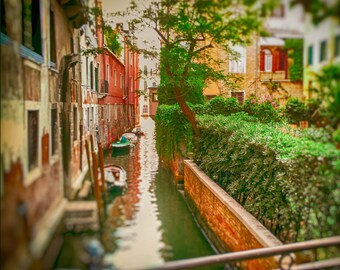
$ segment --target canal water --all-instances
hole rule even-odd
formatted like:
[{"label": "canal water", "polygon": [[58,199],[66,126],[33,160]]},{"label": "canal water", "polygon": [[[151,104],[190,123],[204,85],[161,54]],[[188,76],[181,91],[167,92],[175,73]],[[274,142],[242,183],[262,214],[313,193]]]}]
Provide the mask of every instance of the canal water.
[{"label": "canal water", "polygon": [[[123,166],[127,172],[128,181],[126,191],[122,194],[110,196],[108,204],[108,218],[99,237],[104,246],[105,252],[104,263],[113,265],[115,269],[140,269],[157,266],[161,266],[164,262],[215,254],[214,250],[208,242],[195,222],[186,204],[183,196],[176,188],[173,174],[167,169],[161,166],[155,147],[155,133],[154,122],[150,117],[141,121],[142,130],[145,134],[141,136],[137,144],[128,154],[117,156],[107,155],[105,162]],[[65,235],[66,240],[56,264],[57,268],[68,267],[84,267],[79,260],[64,259],[71,257],[70,246],[80,246],[79,236]],[[220,266],[195,268],[198,269],[224,269]]]}]

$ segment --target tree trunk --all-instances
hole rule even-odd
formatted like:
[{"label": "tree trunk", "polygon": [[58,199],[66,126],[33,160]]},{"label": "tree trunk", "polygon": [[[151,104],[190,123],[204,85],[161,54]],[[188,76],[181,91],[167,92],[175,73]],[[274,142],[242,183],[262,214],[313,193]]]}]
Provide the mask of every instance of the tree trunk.
[{"label": "tree trunk", "polygon": [[200,137],[200,132],[197,126],[195,114],[187,104],[184,98],[184,96],[181,92],[181,91],[177,86],[174,90],[176,99],[182,111],[190,123],[193,129],[196,136]]}]

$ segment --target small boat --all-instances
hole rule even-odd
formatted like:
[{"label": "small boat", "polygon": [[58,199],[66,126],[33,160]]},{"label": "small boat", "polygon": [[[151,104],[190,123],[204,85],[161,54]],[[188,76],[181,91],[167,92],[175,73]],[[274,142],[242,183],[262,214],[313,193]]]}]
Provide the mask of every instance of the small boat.
[{"label": "small boat", "polygon": [[132,134],[133,133],[138,136],[144,135],[144,133],[141,129],[141,127],[136,127],[132,130]]},{"label": "small boat", "polygon": [[137,142],[137,138],[138,139],[136,134],[132,133],[125,133],[121,136],[127,138],[130,142],[135,144]]},{"label": "small boat", "polygon": [[121,167],[116,165],[110,164],[105,166],[104,167],[104,173],[105,181],[108,187],[108,189],[112,190],[113,189],[122,190],[126,187],[127,183],[127,175],[125,170]]},{"label": "small boat", "polygon": [[131,142],[128,140],[124,140],[126,141],[119,140],[121,141],[118,141],[114,143],[111,144],[112,149],[115,150],[122,150],[129,149]]}]

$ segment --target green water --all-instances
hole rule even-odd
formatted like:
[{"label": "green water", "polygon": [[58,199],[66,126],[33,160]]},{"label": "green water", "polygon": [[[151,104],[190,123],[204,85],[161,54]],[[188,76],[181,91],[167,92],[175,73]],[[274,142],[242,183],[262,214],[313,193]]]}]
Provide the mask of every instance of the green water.
[{"label": "green water", "polygon": [[[128,186],[124,194],[109,197],[108,218],[101,234],[96,235],[103,243],[106,253],[104,262],[112,265],[117,269],[141,269],[153,266],[161,266],[164,262],[215,254],[213,249],[205,238],[195,222],[186,204],[182,194],[175,187],[173,174],[159,164],[159,159],[155,149],[154,130],[154,123],[152,119],[142,119],[141,125],[145,135],[140,138],[136,146],[128,155],[110,156],[106,158],[106,163],[112,163],[124,167],[128,175]],[[63,257],[71,257],[72,250],[76,250],[81,244],[80,236],[68,235],[56,265],[60,267],[83,267],[77,259],[74,266],[70,260],[63,259]],[[221,265],[195,269],[224,269]]]}]

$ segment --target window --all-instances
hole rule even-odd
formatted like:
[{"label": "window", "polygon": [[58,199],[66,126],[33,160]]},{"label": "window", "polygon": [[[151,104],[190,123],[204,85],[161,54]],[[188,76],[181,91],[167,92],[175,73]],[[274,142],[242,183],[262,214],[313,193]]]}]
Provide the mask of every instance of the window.
[{"label": "window", "polygon": [[232,56],[231,55],[231,59],[229,62],[229,71],[233,73],[245,73],[246,71],[246,48],[241,46],[235,46],[231,49],[237,54]]},{"label": "window", "polygon": [[339,57],[340,55],[340,35],[336,35],[338,36],[335,36],[334,49],[334,55],[335,57]]},{"label": "window", "polygon": [[327,41],[322,41],[320,44],[320,62],[327,60]]},{"label": "window", "polygon": [[94,81],[95,85],[95,89],[98,93],[99,87],[99,80],[98,82],[99,78],[99,73],[98,68],[99,70],[99,64],[97,68],[96,66],[94,71],[95,75],[94,73],[95,76]]},{"label": "window", "polygon": [[42,54],[41,33],[40,9],[40,1],[36,0],[21,0],[22,6],[22,37],[23,45],[28,48],[41,55]]},{"label": "window", "polygon": [[6,21],[5,19],[6,17],[4,0],[1,0],[1,27],[0,29],[2,33],[7,34],[6,25]]},{"label": "window", "polygon": [[125,80],[125,76],[124,75],[122,76],[123,80],[123,95],[126,96],[127,96],[127,87],[125,83],[126,83]]},{"label": "window", "polygon": [[88,107],[87,109],[87,128],[89,132],[90,130],[90,112]]},{"label": "window", "polygon": [[77,133],[78,129],[76,128],[78,128],[77,123],[77,109],[75,106],[73,109],[73,140],[77,140]]},{"label": "window", "polygon": [[143,114],[147,114],[148,112],[148,106],[147,105],[143,105]]},{"label": "window", "polygon": [[110,68],[108,63],[107,65],[107,82],[109,83],[110,72]]},{"label": "window", "polygon": [[311,46],[308,46],[308,65],[313,65],[313,45],[309,45]]},{"label": "window", "polygon": [[50,52],[50,61],[54,63],[56,63],[56,43],[55,34],[56,36],[55,30],[55,26],[54,13],[51,9],[50,11]]},{"label": "window", "polygon": [[120,75],[120,87],[122,90],[123,86],[123,75]]},{"label": "window", "polygon": [[260,56],[260,69],[261,71],[270,72],[272,71],[272,54],[270,50],[269,49],[265,49],[261,51]]},{"label": "window", "polygon": [[93,79],[93,63],[91,60],[90,65],[90,87],[92,91],[93,89],[94,84]]},{"label": "window", "polygon": [[239,103],[242,104],[244,103],[244,92],[242,91],[237,91],[235,92],[231,92],[231,97],[237,98]]},{"label": "window", "polygon": [[115,68],[114,73],[114,85],[117,86],[117,73]]},{"label": "window", "polygon": [[29,171],[37,167],[38,165],[38,146],[39,122],[39,112],[40,111],[37,110],[33,111],[28,111],[28,163],[28,167]]},{"label": "window", "polygon": [[51,110],[51,154],[52,156],[56,154],[57,153],[58,145],[58,129],[57,114],[57,110],[58,109],[54,108],[52,109]]},{"label": "window", "polygon": [[152,96],[152,100],[153,102],[157,102],[158,100],[158,98],[157,93],[153,93]]}]

